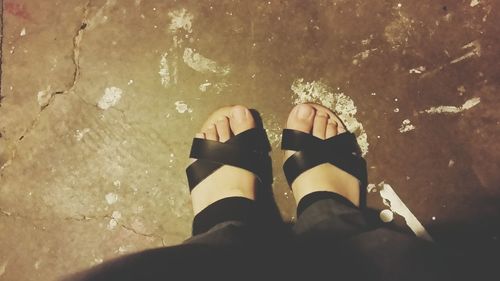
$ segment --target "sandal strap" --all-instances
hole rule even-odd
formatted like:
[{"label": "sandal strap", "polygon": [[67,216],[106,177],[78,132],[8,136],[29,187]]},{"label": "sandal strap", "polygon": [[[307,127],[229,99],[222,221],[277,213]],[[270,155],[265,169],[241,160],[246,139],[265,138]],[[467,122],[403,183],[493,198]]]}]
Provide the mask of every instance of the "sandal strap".
[{"label": "sandal strap", "polygon": [[290,186],[297,177],[304,172],[314,167],[324,163],[329,163],[341,169],[355,177],[361,182],[362,186],[366,185],[367,179],[366,162],[362,157],[354,134],[348,132],[340,134],[325,140],[320,139],[310,134],[299,131],[288,129],[283,130],[282,149],[287,150],[293,150],[297,151],[285,161],[283,167],[285,175]]},{"label": "sandal strap", "polygon": [[333,150],[339,150],[339,152],[346,152],[358,154],[359,150],[355,135],[349,132],[343,133],[328,139],[323,140],[305,132],[289,129],[284,129],[283,132],[281,149],[286,150],[302,151],[305,150],[309,151],[312,150],[316,150],[322,154],[327,152],[338,153],[338,151],[330,151]]},{"label": "sandal strap", "polygon": [[191,148],[190,158],[198,159],[187,167],[186,170],[190,191],[206,178],[222,166],[227,165],[244,169],[254,173],[261,182],[263,181],[263,167],[262,163],[267,159],[270,148],[265,132],[262,128],[253,128],[231,138],[225,143],[209,140],[194,138]]}]

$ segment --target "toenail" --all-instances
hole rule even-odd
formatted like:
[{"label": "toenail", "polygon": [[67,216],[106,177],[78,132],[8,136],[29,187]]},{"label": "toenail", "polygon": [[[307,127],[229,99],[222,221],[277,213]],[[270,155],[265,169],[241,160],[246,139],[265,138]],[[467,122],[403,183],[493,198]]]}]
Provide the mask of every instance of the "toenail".
[{"label": "toenail", "polygon": [[245,121],[246,117],[246,111],[248,111],[244,108],[239,106],[232,108],[231,113],[232,117],[236,119],[234,120],[241,122]]},{"label": "toenail", "polygon": [[321,117],[328,117],[328,114],[324,112],[320,111],[316,113],[316,116]]},{"label": "toenail", "polygon": [[306,119],[310,117],[311,117],[314,112],[314,109],[311,107],[307,105],[299,105],[297,109],[297,114],[298,118],[302,119]]}]

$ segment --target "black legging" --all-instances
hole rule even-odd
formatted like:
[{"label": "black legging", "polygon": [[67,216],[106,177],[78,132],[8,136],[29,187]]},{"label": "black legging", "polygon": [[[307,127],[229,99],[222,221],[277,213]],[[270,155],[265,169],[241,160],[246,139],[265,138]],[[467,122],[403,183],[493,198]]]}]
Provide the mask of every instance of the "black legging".
[{"label": "black legging", "polygon": [[181,245],[144,251],[107,262],[87,271],[71,276],[66,280],[184,280],[196,277],[211,280],[225,278],[237,280],[258,278],[264,280],[271,276],[279,276],[280,280],[292,279],[313,280],[321,279],[336,280],[456,280],[459,276],[457,267],[452,268],[453,257],[433,243],[419,239],[407,233],[401,233],[371,222],[363,212],[342,196],[329,192],[315,192],[304,197],[299,203],[297,211],[298,217],[290,233],[282,232],[270,225],[261,223],[263,215],[253,200],[236,197],[223,199],[212,204],[196,216],[193,223],[193,236]]}]

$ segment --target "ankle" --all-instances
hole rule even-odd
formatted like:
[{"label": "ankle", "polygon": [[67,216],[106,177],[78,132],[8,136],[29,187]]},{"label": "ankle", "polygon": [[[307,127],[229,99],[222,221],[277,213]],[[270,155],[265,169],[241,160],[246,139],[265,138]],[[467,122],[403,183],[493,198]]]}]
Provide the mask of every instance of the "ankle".
[{"label": "ankle", "polygon": [[317,166],[306,173],[298,177],[292,184],[292,189],[297,205],[303,197],[314,192],[321,192],[323,191],[336,193],[347,199],[358,207],[360,203],[360,184],[358,180],[347,173],[331,165]]}]

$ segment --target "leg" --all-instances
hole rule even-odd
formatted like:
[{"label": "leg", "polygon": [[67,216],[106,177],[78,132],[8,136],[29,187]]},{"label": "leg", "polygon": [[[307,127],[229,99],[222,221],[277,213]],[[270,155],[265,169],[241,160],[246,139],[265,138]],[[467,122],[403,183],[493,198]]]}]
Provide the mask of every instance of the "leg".
[{"label": "leg", "polygon": [[[191,193],[195,217],[193,223],[193,237],[184,242],[187,243],[216,244],[229,244],[251,240],[250,230],[255,226],[256,218],[255,196],[256,176],[247,170],[231,166],[222,166],[196,186]],[[234,106],[221,108],[212,114],[201,128],[201,132],[196,134],[196,138],[225,143],[233,136],[255,127],[255,122],[250,111],[242,106]],[[197,160],[192,158],[192,162]]]},{"label": "leg", "polygon": [[[233,275],[246,270],[257,250],[256,246],[259,237],[257,231],[257,213],[255,201],[256,176],[250,172],[236,167],[226,165],[221,167],[200,182],[191,192],[195,217],[193,223],[193,237],[178,246],[149,250],[118,258],[86,271],[70,276],[66,280],[96,281],[101,280],[162,280],[168,278],[188,280],[213,276],[221,277]],[[210,116],[196,137],[202,139],[219,142],[226,142],[232,137],[254,127],[255,122],[249,110],[241,106],[221,108]]]},{"label": "leg", "polygon": [[302,256],[307,259],[306,266],[308,272],[325,273],[324,269],[330,269],[333,264],[338,265],[336,275],[349,280],[358,280],[362,278],[369,278],[369,280],[457,280],[459,270],[451,265],[456,262],[456,257],[441,249],[436,244],[425,241],[406,233],[401,233],[381,226],[370,221],[360,209],[343,197],[335,193],[325,192],[315,192],[305,196],[299,203],[298,210],[298,220],[294,227]]},{"label": "leg", "polygon": [[218,201],[210,205],[195,216],[193,223],[193,236],[184,242],[186,244],[224,245],[242,244],[246,242],[250,242],[258,235],[255,232],[257,221],[257,211],[254,201],[246,198],[238,197],[230,197]]},{"label": "leg", "polygon": [[[332,232],[345,236],[350,236],[369,227],[362,215],[355,207],[359,205],[360,189],[358,180],[353,176],[329,163],[324,163],[308,170],[299,175],[293,182],[291,187],[298,206],[298,220],[294,229],[297,234],[305,234],[314,229],[325,227],[324,223],[331,227],[335,226]],[[315,137],[323,140],[331,138],[346,131],[342,123],[334,113],[324,107],[314,104],[302,104],[294,107],[287,120],[287,128],[311,134]],[[296,151],[286,150],[285,155],[285,160],[292,156]],[[330,202],[340,202],[343,204],[334,204]]]},{"label": "leg", "polygon": [[309,236],[320,235],[327,236],[331,238],[340,239],[350,237],[375,228],[366,219],[365,217],[355,205],[345,198],[338,194],[333,192],[320,191],[307,194],[301,200],[297,208],[297,221],[293,228],[295,234],[304,237]]},{"label": "leg", "polygon": [[186,280],[192,280],[212,277],[235,276],[246,269],[246,265],[253,264],[251,258],[256,256],[256,236],[257,238],[255,207],[252,200],[239,197],[231,197],[217,201],[200,212],[195,218],[193,224],[193,237],[187,240],[182,245],[148,250],[112,260],[86,271],[68,277],[64,280],[70,281],[153,280],[177,279]]},{"label": "leg", "polygon": [[[314,167],[300,174],[291,185],[298,207],[298,218],[293,230],[298,244],[297,253],[299,260],[297,266],[303,268],[302,272],[316,275],[331,274],[341,279],[356,280],[366,278],[373,280],[447,280],[451,271],[447,266],[448,256],[434,244],[420,240],[415,237],[390,230],[371,223],[359,208],[360,182],[353,176],[329,163],[325,163]],[[342,124],[330,110],[318,105],[302,104],[293,109],[287,121],[287,128],[304,132],[324,140],[346,131]],[[285,151],[285,160],[296,152],[294,151]]]}]

